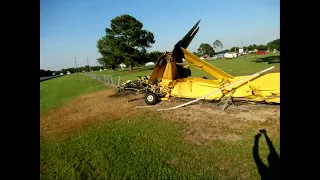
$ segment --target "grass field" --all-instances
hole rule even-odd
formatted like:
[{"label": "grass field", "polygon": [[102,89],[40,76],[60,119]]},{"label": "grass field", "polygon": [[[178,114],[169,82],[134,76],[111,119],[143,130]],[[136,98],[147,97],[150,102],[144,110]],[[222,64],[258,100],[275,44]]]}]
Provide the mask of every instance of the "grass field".
[{"label": "grass field", "polygon": [[[255,73],[272,66],[275,66],[274,70],[269,72],[280,72],[280,53],[272,55],[265,55],[240,57],[235,59],[215,60],[206,61],[233,76],[249,75]],[[120,69],[114,72],[110,70],[102,71],[90,72],[94,74],[98,74],[109,75],[116,79],[120,76],[122,81],[130,80],[139,78],[138,76],[150,75],[152,71],[152,68],[145,68],[136,68],[134,72],[130,72],[126,73],[129,69]],[[211,78],[211,76],[205,72],[197,68],[190,66],[192,73],[191,77],[204,77]],[[185,63],[188,64],[190,63]]]},{"label": "grass field", "polygon": [[[272,121],[260,122],[251,121],[243,122],[235,119],[228,121],[223,121],[221,126],[210,126],[210,122],[206,122],[201,130],[216,131],[221,134],[237,134],[241,139],[234,141],[217,140],[207,144],[198,144],[186,141],[185,136],[187,124],[176,121],[170,121],[160,114],[150,111],[127,117],[114,117],[98,123],[98,126],[89,126],[81,131],[66,135],[62,134],[52,138],[46,137],[40,138],[40,179],[143,179],[261,179],[252,156],[252,149],[254,142],[254,137],[260,128],[270,128],[269,134],[277,151],[280,152],[280,135],[275,129]],[[40,110],[42,114],[48,114],[52,109],[68,103],[79,96],[87,93],[105,89],[102,85],[86,77],[74,74],[46,81],[40,83]],[[273,65],[280,67],[280,63],[269,64],[252,62],[256,57],[250,59],[224,60],[211,61],[213,64],[233,75],[241,75],[250,74]],[[123,75],[121,71],[107,73],[111,75],[116,76],[120,75],[124,78],[131,79],[141,75],[145,75],[152,70],[145,70]],[[262,140],[260,144],[260,156],[264,163],[268,164],[266,159],[269,151],[266,142]],[[116,104],[109,104],[106,98],[106,108]],[[76,118],[72,123],[80,123]],[[108,72],[92,72],[93,73],[106,73]],[[200,123],[206,119],[199,119]],[[56,122],[45,122],[54,124]],[[201,73],[192,71],[196,74]]]},{"label": "grass field", "polygon": [[69,75],[71,76],[65,76],[41,82],[40,83],[40,113],[44,112],[52,108],[56,107],[72,98],[84,93],[103,89],[103,86],[99,83],[94,81],[82,79],[84,78],[79,76],[73,75]]}]

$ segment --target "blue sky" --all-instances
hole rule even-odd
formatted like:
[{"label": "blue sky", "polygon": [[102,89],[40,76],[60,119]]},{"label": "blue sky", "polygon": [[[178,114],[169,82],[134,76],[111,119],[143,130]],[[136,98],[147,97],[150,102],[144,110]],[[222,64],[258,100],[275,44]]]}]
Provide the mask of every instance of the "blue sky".
[{"label": "blue sky", "polygon": [[85,66],[87,56],[91,65],[98,65],[96,60],[100,55],[97,50],[96,43],[99,38],[105,35],[104,31],[106,27],[110,27],[110,21],[115,17],[124,14],[130,14],[143,23],[145,29],[154,33],[156,42],[148,51],[158,50],[159,51],[171,51],[176,42],[181,39],[198,20],[201,19],[199,32],[187,49],[193,52],[198,48],[201,43],[207,43],[212,44],[217,38],[223,43],[224,49],[236,46],[241,46],[241,41],[243,45],[258,44],[265,44],[270,41],[280,38],[280,0],[172,0],[117,0],[113,1],[109,0],[40,0],[40,68],[55,70],[75,66],[74,57],[76,57],[78,66]]}]

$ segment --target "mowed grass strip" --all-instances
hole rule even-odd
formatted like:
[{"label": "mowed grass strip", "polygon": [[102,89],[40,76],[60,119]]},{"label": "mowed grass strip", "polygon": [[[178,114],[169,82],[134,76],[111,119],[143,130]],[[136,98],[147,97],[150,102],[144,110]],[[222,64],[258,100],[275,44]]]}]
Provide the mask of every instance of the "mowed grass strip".
[{"label": "mowed grass strip", "polygon": [[107,88],[100,83],[78,74],[71,74],[73,75],[68,75],[41,82],[40,83],[40,114],[60,105],[73,98],[85,93],[100,90]]},{"label": "mowed grass strip", "polygon": [[[207,146],[194,144],[184,141],[182,131],[183,125],[162,119],[157,114],[151,113],[143,116],[139,116],[128,119],[123,118],[116,121],[101,124],[99,127],[89,129],[77,136],[59,139],[53,139],[40,142],[40,179],[138,179],[136,180],[145,179],[260,179],[256,166],[253,159],[252,148],[254,141],[254,136],[258,130],[246,128],[237,133],[242,137],[242,140],[231,142],[219,140],[212,144]],[[264,162],[267,163],[268,148],[263,137],[260,142],[260,155]],[[277,151],[279,152],[280,141],[278,136],[272,136],[271,139]]]}]

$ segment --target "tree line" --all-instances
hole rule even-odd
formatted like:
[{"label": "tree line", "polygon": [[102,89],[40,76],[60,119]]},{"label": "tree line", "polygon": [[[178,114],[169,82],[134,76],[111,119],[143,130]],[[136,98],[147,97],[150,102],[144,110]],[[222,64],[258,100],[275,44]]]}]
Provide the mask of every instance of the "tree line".
[{"label": "tree line", "polygon": [[60,73],[67,74],[67,72],[73,73],[84,72],[95,71],[99,71],[100,69],[104,69],[104,67],[102,66],[84,66],[82,67],[74,68],[74,67],[63,69],[55,71],[40,69],[40,77],[46,77],[53,76],[53,72],[55,75],[59,75]]},{"label": "tree line", "polygon": [[[197,48],[197,52],[192,52],[196,55],[200,57],[201,56],[210,56],[210,57],[216,54],[220,54],[228,52],[235,52],[239,53],[239,51],[240,47],[232,47],[232,48],[219,51],[218,50],[223,48],[223,45],[220,40],[216,40],[213,44],[213,46],[207,43],[202,43],[198,49]],[[260,44],[260,45],[253,44],[248,46],[244,46],[243,49],[245,52],[248,51],[253,51],[254,49],[266,51],[264,50],[272,50],[276,49],[276,50],[280,51],[280,39],[277,39],[270,42],[269,42],[265,45]]]},{"label": "tree line", "polygon": [[[111,20],[110,27],[105,29],[105,35],[97,41],[97,46],[98,50],[102,57],[97,59],[98,63],[99,63],[107,68],[115,70],[118,68],[120,63],[124,63],[125,65],[130,67],[130,71],[136,66],[138,66],[150,61],[156,61],[157,59],[163,52],[156,51],[148,53],[146,48],[150,48],[155,42],[153,33],[143,28],[143,24],[138,20],[130,15],[127,14],[118,16]],[[212,47],[209,43],[202,43],[195,53],[194,51],[193,53],[200,57],[201,56],[214,56],[212,55],[228,52],[239,52],[239,47],[233,47],[229,49],[222,50],[224,46],[220,40],[213,41]],[[244,51],[251,51],[255,49],[262,50],[271,50],[276,49],[280,52],[280,38],[270,42],[265,45],[259,45],[253,44],[246,47],[243,47]]]}]

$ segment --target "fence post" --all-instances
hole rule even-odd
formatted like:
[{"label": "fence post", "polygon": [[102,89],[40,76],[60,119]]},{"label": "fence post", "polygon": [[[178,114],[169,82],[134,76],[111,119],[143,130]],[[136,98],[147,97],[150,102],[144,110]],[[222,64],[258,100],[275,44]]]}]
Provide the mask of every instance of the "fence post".
[{"label": "fence post", "polygon": [[118,76],[118,86],[120,86],[120,76]]},{"label": "fence post", "polygon": [[106,83],[105,75],[103,75],[104,83]]},{"label": "fence post", "polygon": [[112,76],[110,76],[111,81],[112,85],[114,84],[113,81]]}]

